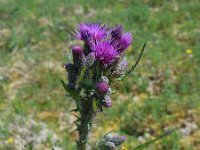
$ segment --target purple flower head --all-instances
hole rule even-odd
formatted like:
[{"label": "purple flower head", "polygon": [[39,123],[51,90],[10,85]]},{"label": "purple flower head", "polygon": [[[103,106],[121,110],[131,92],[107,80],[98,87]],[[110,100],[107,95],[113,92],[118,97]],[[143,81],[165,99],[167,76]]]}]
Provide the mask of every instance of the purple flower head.
[{"label": "purple flower head", "polygon": [[82,40],[88,43],[94,41],[100,41],[107,36],[107,29],[105,25],[101,25],[100,23],[80,23],[78,27],[78,30],[76,35],[75,36],[77,39]]},{"label": "purple flower head", "polygon": [[119,26],[116,26],[111,32],[111,43],[117,42],[116,41],[121,39],[123,28],[120,24]]},{"label": "purple flower head", "polygon": [[119,45],[118,52],[120,53],[124,52],[129,46],[130,45],[132,41],[132,37],[131,33],[126,33],[122,35],[121,40],[120,38],[118,45],[119,43],[118,47]]},{"label": "purple flower head", "polygon": [[92,50],[95,54],[95,56],[96,60],[100,62],[104,65],[106,66],[110,64],[117,58],[118,54],[117,52],[112,45],[108,42],[100,42],[96,44],[93,44],[92,49]]},{"label": "purple flower head", "polygon": [[84,53],[83,52],[82,46],[81,48],[79,45],[74,45],[70,48],[72,49],[72,53],[76,55],[77,56],[82,57]]},{"label": "purple flower head", "polygon": [[108,91],[109,87],[109,85],[108,84],[104,82],[101,82],[97,84],[97,90],[101,93],[106,93]]}]

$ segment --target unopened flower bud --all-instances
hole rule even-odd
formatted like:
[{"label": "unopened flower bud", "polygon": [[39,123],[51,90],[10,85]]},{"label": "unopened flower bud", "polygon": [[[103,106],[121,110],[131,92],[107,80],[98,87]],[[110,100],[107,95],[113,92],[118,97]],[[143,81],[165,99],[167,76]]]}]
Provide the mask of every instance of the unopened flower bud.
[{"label": "unopened flower bud", "polygon": [[80,67],[81,64],[83,60],[84,55],[83,50],[79,45],[74,45],[73,47],[72,45],[72,50],[73,60],[74,64],[78,67]]},{"label": "unopened flower bud", "polygon": [[104,140],[107,141],[111,142],[115,144],[115,146],[118,146],[122,144],[126,139],[126,137],[125,136],[113,135],[110,133],[109,133],[104,136]]},{"label": "unopened flower bud", "polygon": [[90,67],[94,64],[95,58],[95,54],[94,53],[90,53],[86,56],[84,64],[88,67]]},{"label": "unopened flower bud", "polygon": [[106,141],[110,141],[113,137],[114,136],[110,133],[107,133],[104,137],[104,138]]},{"label": "unopened flower bud", "polygon": [[126,72],[128,65],[127,61],[126,60],[122,60],[117,66],[114,71],[113,71],[111,75],[113,76],[111,77],[118,77],[123,76]]},{"label": "unopened flower bud", "polygon": [[106,93],[108,91],[109,87],[109,85],[108,84],[104,82],[101,82],[97,84],[97,90],[101,93]]},{"label": "unopened flower bud", "polygon": [[112,101],[109,95],[105,95],[104,99],[101,101],[102,105],[103,106],[107,108],[112,106]]},{"label": "unopened flower bud", "polygon": [[74,45],[73,47],[72,45],[72,50],[73,56],[75,54],[77,56],[82,57],[83,56],[83,52],[82,47],[81,47],[78,45]]},{"label": "unopened flower bud", "polygon": [[69,63],[69,64],[64,65],[64,68],[65,66],[67,73],[68,71],[68,79],[69,83],[75,83],[77,79],[78,69],[75,65]]},{"label": "unopened flower bud", "polygon": [[113,136],[109,141],[114,143],[116,147],[117,146],[118,146],[122,144],[126,139],[126,137],[124,136]]},{"label": "unopened flower bud", "polygon": [[99,82],[104,82],[108,84],[109,83],[109,79],[105,76],[102,76],[99,80]]},{"label": "unopened flower bud", "polygon": [[114,150],[116,148],[115,144],[109,141],[108,142],[107,141],[103,147],[105,147],[102,149],[107,150]]}]

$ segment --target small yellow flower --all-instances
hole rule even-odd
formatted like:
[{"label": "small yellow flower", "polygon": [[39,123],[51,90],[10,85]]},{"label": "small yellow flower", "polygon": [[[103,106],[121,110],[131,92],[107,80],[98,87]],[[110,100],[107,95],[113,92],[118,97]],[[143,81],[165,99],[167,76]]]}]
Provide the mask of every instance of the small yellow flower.
[{"label": "small yellow flower", "polygon": [[191,49],[187,49],[186,52],[188,54],[192,54],[192,50]]},{"label": "small yellow flower", "polygon": [[7,139],[7,143],[11,144],[12,143],[14,142],[14,139],[11,137]]},{"label": "small yellow flower", "polygon": [[123,146],[121,149],[122,150],[129,150],[127,148]]}]

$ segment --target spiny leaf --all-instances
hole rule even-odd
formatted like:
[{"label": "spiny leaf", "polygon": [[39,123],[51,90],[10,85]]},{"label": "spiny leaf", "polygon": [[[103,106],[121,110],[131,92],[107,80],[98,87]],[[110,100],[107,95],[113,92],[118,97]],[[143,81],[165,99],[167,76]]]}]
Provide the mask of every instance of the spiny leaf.
[{"label": "spiny leaf", "polygon": [[143,150],[143,149],[148,147],[150,145],[163,138],[171,134],[175,129],[171,129],[173,130],[169,130],[165,132],[156,138],[148,141],[143,144],[140,145],[134,148],[133,150]]},{"label": "spiny leaf", "polygon": [[77,108],[75,109],[70,110],[70,112],[78,112],[78,109]]},{"label": "spiny leaf", "polygon": [[68,92],[68,89],[64,81],[62,80],[60,80],[62,85],[66,92]]},{"label": "spiny leaf", "polygon": [[79,97],[79,93],[71,89],[67,86],[66,85],[64,81],[62,79],[61,81],[62,85],[67,93],[70,93],[68,94],[72,97],[78,98]]},{"label": "spiny leaf", "polygon": [[147,43],[148,42],[144,43],[143,47],[136,62],[135,63],[131,68],[132,69],[128,70],[122,79],[122,80],[132,72],[134,71],[134,70],[137,66],[138,65],[144,51]]}]

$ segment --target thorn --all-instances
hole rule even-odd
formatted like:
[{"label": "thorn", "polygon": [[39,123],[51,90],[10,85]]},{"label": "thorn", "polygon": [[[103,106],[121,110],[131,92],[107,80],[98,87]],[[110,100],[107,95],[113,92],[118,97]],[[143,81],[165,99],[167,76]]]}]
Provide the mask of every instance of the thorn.
[{"label": "thorn", "polygon": [[72,131],[73,132],[79,131],[78,130],[78,128],[77,128]]},{"label": "thorn", "polygon": [[79,118],[81,117],[75,114],[71,114],[74,115],[77,119],[81,119]]},{"label": "thorn", "polygon": [[81,119],[78,119],[71,124],[77,124],[80,120]]},{"label": "thorn", "polygon": [[77,108],[75,109],[70,110],[70,112],[78,112],[79,110]]}]

